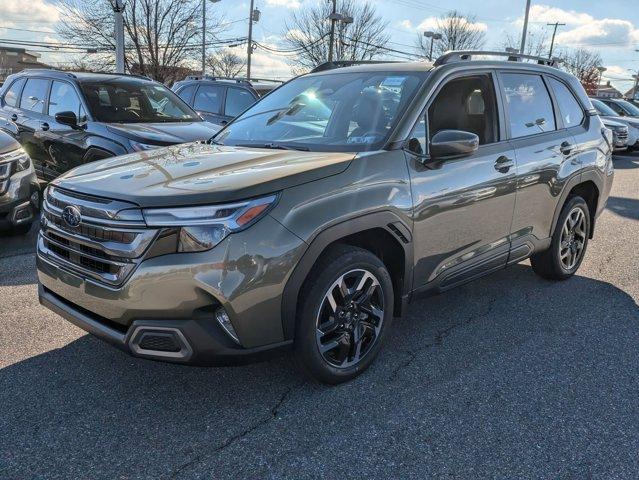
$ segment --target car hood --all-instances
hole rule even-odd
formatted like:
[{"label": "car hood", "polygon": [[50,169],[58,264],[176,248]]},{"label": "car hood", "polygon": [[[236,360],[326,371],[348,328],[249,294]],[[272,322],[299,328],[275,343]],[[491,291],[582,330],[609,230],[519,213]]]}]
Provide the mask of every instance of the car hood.
[{"label": "car hood", "polygon": [[618,116],[601,116],[602,120],[615,122],[624,125],[631,126],[635,128],[639,128],[639,118],[633,118]]},{"label": "car hood", "polygon": [[57,187],[86,194],[132,202],[142,207],[178,206],[228,202],[268,194],[290,187],[340,173],[346,169],[355,154],[263,149],[212,145],[199,143],[192,143],[166,147],[93,162],[73,169],[51,183]]},{"label": "car hood", "polygon": [[220,130],[221,127],[205,121],[198,121],[196,122],[149,123],[109,124],[105,127],[110,131],[123,136],[133,141],[164,146],[201,140],[207,140]]}]

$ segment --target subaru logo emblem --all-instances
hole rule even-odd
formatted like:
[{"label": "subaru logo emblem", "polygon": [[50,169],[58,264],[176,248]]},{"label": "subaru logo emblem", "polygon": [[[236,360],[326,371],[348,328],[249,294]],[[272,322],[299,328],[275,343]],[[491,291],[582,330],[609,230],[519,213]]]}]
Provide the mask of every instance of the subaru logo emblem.
[{"label": "subaru logo emblem", "polygon": [[80,211],[77,207],[73,206],[66,206],[62,213],[62,218],[67,225],[71,227],[77,227],[80,225],[82,217]]}]

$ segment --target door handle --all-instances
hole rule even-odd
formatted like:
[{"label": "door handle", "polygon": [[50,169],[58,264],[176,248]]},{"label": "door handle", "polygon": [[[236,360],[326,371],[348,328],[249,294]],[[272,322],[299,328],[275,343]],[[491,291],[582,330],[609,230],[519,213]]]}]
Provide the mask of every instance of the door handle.
[{"label": "door handle", "polygon": [[44,131],[48,131],[50,127],[48,123],[47,122],[43,122],[41,125],[42,130]]},{"label": "door handle", "polygon": [[16,114],[12,114],[10,118],[13,122],[17,121],[18,117],[18,115]]},{"label": "door handle", "polygon": [[228,121],[224,120],[223,119],[220,123],[220,125],[224,126],[228,124]]},{"label": "door handle", "polygon": [[560,146],[560,150],[563,155],[569,155],[571,152],[573,148],[573,146],[570,142],[566,141],[563,141]]},{"label": "door handle", "polygon": [[514,160],[513,160],[506,156],[501,156],[495,161],[494,168],[501,173],[507,173],[509,169],[515,165]]}]

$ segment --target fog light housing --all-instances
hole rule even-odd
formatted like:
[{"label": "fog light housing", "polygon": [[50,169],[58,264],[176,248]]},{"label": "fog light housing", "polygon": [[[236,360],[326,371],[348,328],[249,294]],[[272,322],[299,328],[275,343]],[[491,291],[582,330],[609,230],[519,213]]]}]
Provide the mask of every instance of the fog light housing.
[{"label": "fog light housing", "polygon": [[235,331],[233,326],[227,313],[223,307],[218,307],[215,312],[215,317],[219,324],[222,328],[233,341],[239,345],[240,344],[239,339]]}]

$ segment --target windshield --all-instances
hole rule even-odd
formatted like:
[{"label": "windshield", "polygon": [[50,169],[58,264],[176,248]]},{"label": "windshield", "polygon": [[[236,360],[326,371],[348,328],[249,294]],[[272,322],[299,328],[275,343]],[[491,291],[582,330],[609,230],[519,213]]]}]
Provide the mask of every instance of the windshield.
[{"label": "windshield", "polygon": [[328,74],[300,77],[284,85],[256,103],[215,136],[211,141],[227,145],[251,146],[273,148],[298,148],[303,150],[355,152],[381,149],[387,139],[394,125],[414,96],[428,72],[377,72],[343,73],[332,72]]},{"label": "windshield", "polygon": [[601,101],[595,99],[591,99],[592,104],[599,114],[599,115],[610,116],[619,116],[617,113]]},{"label": "windshield", "polygon": [[639,116],[639,107],[628,101],[624,100],[618,100],[618,102],[627,113],[628,115],[633,116]]},{"label": "windshield", "polygon": [[143,123],[183,122],[202,121],[199,116],[170,90],[161,85],[153,83],[119,79],[115,81],[111,81],[95,83],[83,83],[81,87],[86,98],[93,117],[96,121],[110,123]]}]

